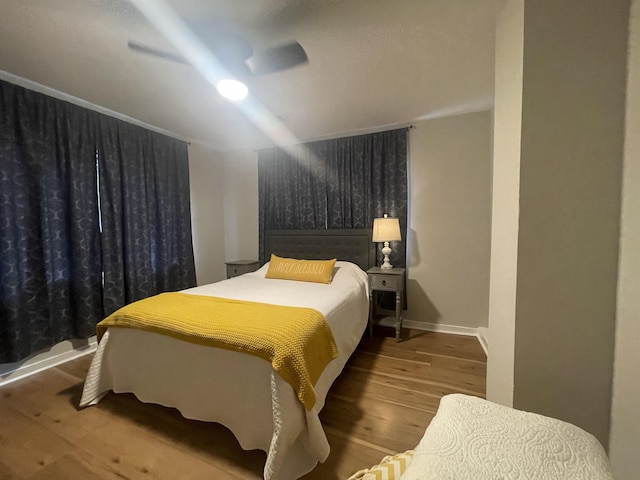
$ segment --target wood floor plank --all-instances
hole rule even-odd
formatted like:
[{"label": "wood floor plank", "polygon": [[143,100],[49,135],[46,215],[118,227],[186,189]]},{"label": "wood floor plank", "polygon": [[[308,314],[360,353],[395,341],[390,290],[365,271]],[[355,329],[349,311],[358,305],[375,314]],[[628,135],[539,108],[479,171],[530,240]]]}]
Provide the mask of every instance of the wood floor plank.
[{"label": "wood floor plank", "polygon": [[358,351],[363,352],[367,352],[374,355],[389,356],[394,358],[410,360],[425,363],[429,363],[429,359],[423,354],[416,351],[415,344],[413,344],[409,341],[398,343],[389,339],[377,339],[375,337],[372,339],[364,339],[359,346]]},{"label": "wood floor plank", "polygon": [[418,381],[432,381],[445,384],[461,385],[468,391],[475,394],[484,394],[485,390],[486,376],[452,371],[445,367],[443,368],[425,364],[408,363],[401,359],[395,359],[391,357],[378,357],[367,352],[366,353],[358,352],[349,361],[350,366],[360,367],[361,369],[372,370],[377,373],[389,376],[403,378],[409,378]]},{"label": "wood floor plank", "polygon": [[420,387],[412,389],[408,388],[401,382],[396,382],[394,378],[383,377],[363,371],[351,370],[346,381],[337,381],[329,392],[329,396],[336,396],[356,403],[357,399],[363,396],[372,400],[405,406],[424,411],[435,413],[438,407],[441,395],[431,395],[422,391]]},{"label": "wood floor plank", "polygon": [[430,363],[413,362],[409,362],[404,359],[400,359],[389,356],[376,355],[369,352],[361,352],[357,351],[349,360],[349,365],[356,366],[373,371],[382,371],[391,374],[397,374],[403,376],[412,375],[418,377],[427,377],[431,368]]},{"label": "wood floor plank", "polygon": [[261,478],[267,454],[259,450],[248,451],[243,450],[229,429],[219,424],[186,419],[175,409],[153,404],[142,403],[131,394],[110,394],[96,406],[117,418],[125,419],[168,444],[212,465],[219,467],[239,478]]},{"label": "wood floor plank", "polygon": [[438,398],[451,393],[465,393],[474,394],[471,392],[465,391],[458,386],[450,384],[446,384],[428,379],[418,379],[409,377],[386,374],[379,372],[372,372],[368,370],[353,366],[348,365],[345,370],[350,371],[349,375],[353,375],[357,372],[361,372],[370,377],[373,381],[391,386],[392,387],[405,389],[414,391],[418,391],[426,395],[434,396]]},{"label": "wood floor plank", "polygon": [[69,388],[82,383],[82,381],[56,368],[52,368],[39,373],[16,381],[4,386],[0,389],[2,393],[2,398],[12,403],[14,395],[19,398],[13,402],[15,406],[21,404],[28,399],[30,403],[37,402],[39,398],[45,397],[42,401],[43,403],[52,397],[56,397],[62,392]]},{"label": "wood floor plank", "polygon": [[29,480],[122,480],[123,476],[114,467],[98,459],[93,455],[76,448],[62,457],[61,457],[28,479]]},{"label": "wood floor plank", "polygon": [[369,356],[376,360],[381,360],[388,359],[404,365],[406,369],[411,369],[413,364],[416,368],[416,374],[421,370],[428,372],[430,367],[444,368],[453,372],[457,372],[484,377],[486,377],[486,362],[478,361],[471,361],[457,357],[444,355],[416,352],[411,357],[395,355],[393,351],[388,351],[384,354],[367,351],[359,351],[352,359],[359,359],[360,362],[366,361],[363,357]]},{"label": "wood floor plank", "polygon": [[78,441],[85,435],[105,424],[111,417],[98,409],[82,409],[78,407],[82,390],[83,380],[79,380],[75,377],[54,368],[33,377],[10,384],[4,393],[4,400],[18,410],[51,431],[72,442]]},{"label": "wood floor plank", "polygon": [[112,465],[119,475],[132,480],[145,479],[163,479],[206,480],[213,478],[221,478],[236,479],[241,478],[222,469],[206,463],[183,451],[175,448],[154,435],[145,434],[145,429],[138,425],[132,424],[125,418],[121,420],[117,419],[84,438],[80,448],[87,453],[104,462]]},{"label": "wood floor plank", "polygon": [[87,354],[72,361],[61,364],[55,367],[59,371],[63,371],[77,378],[83,382],[86,377],[88,371],[92,360],[94,355],[92,354]]},{"label": "wood floor plank", "polygon": [[2,462],[0,462],[0,479],[5,480],[19,480],[21,479],[16,472],[15,472],[7,465]]},{"label": "wood floor plank", "polygon": [[421,332],[415,336],[416,351],[429,354],[438,354],[486,362],[486,355],[480,344],[476,338],[462,335],[452,335],[435,332]]},{"label": "wood floor plank", "polygon": [[329,427],[326,429],[328,438],[331,448],[330,454],[326,462],[318,464],[313,471],[301,478],[304,480],[320,480],[339,479],[343,480],[347,478],[357,471],[362,469],[364,465],[369,466],[377,464],[380,459],[388,454],[386,451],[374,448],[362,442],[353,441],[353,438]]},{"label": "wood floor plank", "polygon": [[[454,335],[436,332],[411,330],[404,329],[401,342],[395,342],[393,329],[378,327],[373,331],[380,332],[375,334],[373,338],[364,337],[359,348],[379,353],[394,351],[410,351],[414,354],[437,354],[478,361],[486,363],[486,355],[480,344],[474,336]],[[400,353],[402,357],[408,353]]]},{"label": "wood floor plank", "polygon": [[325,406],[320,416],[324,425],[379,446],[398,452],[412,448],[418,442],[434,415],[428,412],[423,412],[398,405],[390,405],[361,397],[356,404],[337,398],[332,398]]},{"label": "wood floor plank", "polygon": [[54,433],[44,428],[34,420],[26,416],[11,405],[3,402],[0,412],[0,461],[19,477],[26,478],[38,472],[73,449],[73,445]]},{"label": "wood floor plank", "polygon": [[433,355],[427,355],[430,360],[430,365],[435,368],[441,368],[449,370],[449,371],[478,376],[482,378],[486,378],[487,365],[486,362],[474,361],[470,361],[453,357],[445,356],[435,354]]}]

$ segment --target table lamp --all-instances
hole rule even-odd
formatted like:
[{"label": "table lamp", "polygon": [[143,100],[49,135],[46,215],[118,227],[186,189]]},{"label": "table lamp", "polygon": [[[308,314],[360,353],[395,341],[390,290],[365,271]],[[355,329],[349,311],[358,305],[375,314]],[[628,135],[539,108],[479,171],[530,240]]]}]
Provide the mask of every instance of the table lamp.
[{"label": "table lamp", "polygon": [[389,245],[389,241],[401,241],[401,236],[400,227],[398,218],[389,218],[385,213],[383,218],[374,218],[372,241],[375,242],[384,242],[384,246],[381,250],[384,256],[384,261],[380,268],[383,269],[389,269],[393,268],[389,260],[389,255],[391,254],[392,250]]}]

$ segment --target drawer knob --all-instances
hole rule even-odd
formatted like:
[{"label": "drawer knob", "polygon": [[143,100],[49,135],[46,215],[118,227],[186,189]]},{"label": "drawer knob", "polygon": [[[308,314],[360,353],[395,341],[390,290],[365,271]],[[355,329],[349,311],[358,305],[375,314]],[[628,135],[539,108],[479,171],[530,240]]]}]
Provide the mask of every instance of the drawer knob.
[{"label": "drawer knob", "polygon": [[386,286],[386,280],[382,280],[381,284],[384,286]]}]

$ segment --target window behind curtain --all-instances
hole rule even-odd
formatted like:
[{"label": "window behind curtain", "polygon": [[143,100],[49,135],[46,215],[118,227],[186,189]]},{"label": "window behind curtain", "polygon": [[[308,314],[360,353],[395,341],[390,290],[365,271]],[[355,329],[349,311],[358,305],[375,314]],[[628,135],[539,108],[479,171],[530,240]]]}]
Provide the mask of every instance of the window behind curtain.
[{"label": "window behind curtain", "polygon": [[259,182],[259,211],[260,261],[268,261],[264,256],[264,231],[272,229],[334,229],[373,228],[373,219],[386,213],[390,216],[399,218],[403,241],[394,242],[391,263],[397,266],[406,266],[407,211],[408,207],[407,146],[408,128],[395,130],[296,145],[284,149],[278,147],[260,150],[258,154]]},{"label": "window behind curtain", "polygon": [[103,116],[100,120],[98,146],[100,170],[100,198],[103,230],[102,250],[109,253],[103,257],[105,314],[110,313],[125,304],[165,291],[178,290],[194,286],[196,282],[192,243],[187,144],[134,125]]},{"label": "window behind curtain", "polygon": [[[66,339],[85,338],[95,334],[95,324],[108,313],[130,301],[167,290],[176,290],[196,285],[191,235],[187,148],[185,143],[0,80],[0,363],[15,362]],[[104,139],[116,138],[115,143]]]},{"label": "window behind curtain", "polygon": [[101,255],[96,197],[95,146],[92,141],[91,112],[5,82],[0,83],[0,363],[13,362],[68,338],[86,338],[95,333],[95,323],[102,318]]}]

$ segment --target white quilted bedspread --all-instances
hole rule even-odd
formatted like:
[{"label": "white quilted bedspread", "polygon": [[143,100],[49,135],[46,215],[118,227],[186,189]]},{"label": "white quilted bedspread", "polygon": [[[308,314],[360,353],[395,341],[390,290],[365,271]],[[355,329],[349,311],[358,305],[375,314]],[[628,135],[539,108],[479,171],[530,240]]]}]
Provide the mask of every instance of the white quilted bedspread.
[{"label": "white quilted bedspread", "polygon": [[495,479],[544,480],[613,480],[611,469],[603,448],[592,435],[571,424],[540,415],[520,411],[492,403],[476,397],[456,394],[443,397],[438,411],[417,447],[412,461],[401,480],[490,480]]},{"label": "white quilted bedspread", "polygon": [[[189,343],[168,336],[126,328],[109,329],[101,341],[86,379],[80,406],[96,404],[108,391],[133,393],[142,401],[176,408],[187,418],[220,423],[229,428],[245,450],[259,449],[268,453],[263,475],[266,480],[289,480],[299,478],[329,456],[329,444],[319,418],[328,390],[355,349],[367,325],[369,303],[366,274],[357,266],[346,262],[336,262],[337,271],[331,284],[265,279],[266,265],[257,271],[227,280],[186,290],[187,293],[285,305],[314,308],[324,314],[331,327],[340,355],[327,366],[315,386],[317,401],[311,410],[305,409],[288,383],[274,371],[270,363],[261,358],[233,351]],[[246,473],[242,470],[229,475],[245,479]]]}]

